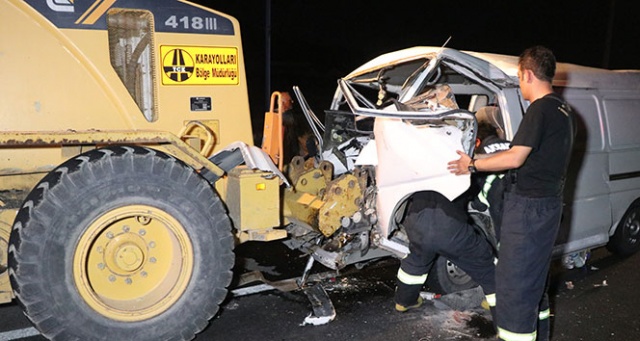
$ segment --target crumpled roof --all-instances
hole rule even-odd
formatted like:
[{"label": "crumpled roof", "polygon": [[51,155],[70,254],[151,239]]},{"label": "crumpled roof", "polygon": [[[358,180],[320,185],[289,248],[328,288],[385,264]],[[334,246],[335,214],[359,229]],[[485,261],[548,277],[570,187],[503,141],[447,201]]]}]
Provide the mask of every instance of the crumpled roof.
[{"label": "crumpled roof", "polygon": [[[349,79],[373,71],[382,67],[410,61],[422,58],[433,58],[437,53],[441,53],[441,57],[446,60],[452,60],[471,69],[471,70],[484,78],[500,84],[517,84],[517,67],[518,57],[498,54],[467,51],[461,51],[453,49],[430,46],[417,46],[384,54],[377,57],[357,68],[344,78]],[[567,63],[558,62],[554,85],[559,86],[586,88],[618,89],[625,90],[640,90],[640,70],[610,70]]]}]

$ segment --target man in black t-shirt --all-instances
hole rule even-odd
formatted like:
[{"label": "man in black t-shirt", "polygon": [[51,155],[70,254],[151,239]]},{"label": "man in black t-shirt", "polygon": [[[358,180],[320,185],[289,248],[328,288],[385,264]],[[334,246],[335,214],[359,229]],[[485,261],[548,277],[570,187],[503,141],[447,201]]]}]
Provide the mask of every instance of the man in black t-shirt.
[{"label": "man in black t-shirt", "polygon": [[526,50],[519,56],[518,77],[523,98],[531,103],[508,150],[486,158],[474,160],[459,150],[460,159],[449,162],[448,167],[451,172],[458,175],[476,171],[491,172],[509,170],[512,183],[505,196],[500,237],[500,250],[496,273],[496,315],[499,337],[503,341],[519,340],[528,341],[549,339],[548,302],[546,295],[546,285],[552,251],[559,227],[562,210],[562,195],[565,177],[575,134],[575,117],[568,105],[553,92],[552,83],[556,62],[553,53],[547,48],[536,46]]}]

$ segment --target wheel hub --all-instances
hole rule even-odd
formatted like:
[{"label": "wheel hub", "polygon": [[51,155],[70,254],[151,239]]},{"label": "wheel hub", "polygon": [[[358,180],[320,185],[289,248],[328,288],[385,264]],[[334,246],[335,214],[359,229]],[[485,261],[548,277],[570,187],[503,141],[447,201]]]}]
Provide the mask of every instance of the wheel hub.
[{"label": "wheel hub", "polygon": [[122,276],[131,276],[144,265],[145,260],[148,256],[149,252],[145,244],[145,240],[133,233],[123,233],[108,240],[105,246],[97,246],[95,251],[99,252],[104,248],[104,254],[103,259],[108,271],[114,274]]},{"label": "wheel hub", "polygon": [[467,283],[470,279],[469,275],[460,269],[453,263],[449,260],[447,260],[446,265],[446,269],[450,279],[453,283],[458,284],[462,284]]},{"label": "wheel hub", "polygon": [[627,225],[629,233],[629,241],[632,243],[636,243],[640,233],[640,220],[638,219],[637,218],[637,214],[632,214],[627,221]]},{"label": "wheel hub", "polygon": [[136,270],[141,266],[142,262],[142,251],[136,247],[127,246],[120,249],[117,254],[116,260],[118,264],[123,270],[128,271]]},{"label": "wheel hub", "polygon": [[74,261],[74,276],[79,293],[91,307],[102,314],[118,320],[131,321],[146,319],[161,313],[177,300],[188,284],[193,265],[193,251],[188,236],[179,222],[162,210],[147,206],[126,206],[106,213],[88,227],[78,244]]}]

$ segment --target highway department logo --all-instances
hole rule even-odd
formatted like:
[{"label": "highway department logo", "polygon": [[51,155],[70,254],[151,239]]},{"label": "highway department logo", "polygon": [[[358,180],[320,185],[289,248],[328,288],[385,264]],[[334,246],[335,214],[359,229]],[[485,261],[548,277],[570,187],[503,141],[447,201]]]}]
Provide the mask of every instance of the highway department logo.
[{"label": "highway department logo", "polygon": [[234,47],[178,46],[171,46],[163,45],[159,47],[162,58],[162,85],[239,85],[239,55],[238,48]]},{"label": "highway department logo", "polygon": [[190,78],[193,74],[195,65],[193,59],[189,53],[182,49],[173,49],[164,55],[163,60],[163,72],[169,79],[175,82],[184,82]]}]

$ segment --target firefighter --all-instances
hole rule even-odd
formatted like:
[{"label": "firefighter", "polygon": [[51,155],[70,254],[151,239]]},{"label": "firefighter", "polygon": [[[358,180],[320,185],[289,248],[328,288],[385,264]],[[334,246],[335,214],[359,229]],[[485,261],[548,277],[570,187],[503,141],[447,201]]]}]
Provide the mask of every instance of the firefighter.
[{"label": "firefighter", "polygon": [[[472,177],[470,209],[483,213],[491,219],[491,229],[496,244],[498,239],[501,220],[504,188],[504,173],[492,173],[480,172],[472,175]],[[495,153],[509,149],[510,143],[504,139],[504,134],[498,122],[500,112],[498,107],[483,107],[475,114],[478,121],[478,129],[475,153],[475,158],[483,158]]]},{"label": "firefighter", "polygon": [[518,77],[523,98],[531,103],[508,150],[483,159],[474,160],[459,150],[460,159],[449,162],[448,167],[451,172],[458,175],[478,171],[491,172],[509,170],[509,185],[505,194],[500,241],[499,260],[496,271],[496,315],[499,338],[504,341],[520,341],[547,340],[549,327],[546,291],[551,255],[559,227],[562,210],[562,196],[565,178],[575,134],[575,117],[570,107],[553,91],[552,84],[556,63],[553,53],[545,47],[537,46],[525,50],[520,56],[518,67]]},{"label": "firefighter", "polygon": [[[473,188],[452,202],[439,193],[431,191],[419,192],[412,195],[408,204],[406,217],[403,222],[410,241],[410,254],[402,260],[397,278],[396,303],[396,310],[403,312],[420,306],[422,302],[419,293],[438,254],[450,260],[472,277],[483,289],[490,308],[495,307],[495,281],[494,250],[483,235],[482,236],[470,222],[465,208],[468,197],[481,193],[482,184],[485,183],[486,176],[474,176],[473,182],[478,184],[481,188],[477,190]],[[480,109],[476,115],[479,121],[476,148],[477,153],[489,154],[508,148],[508,142],[500,138],[497,126],[486,117],[498,115],[498,108],[488,107]]]},{"label": "firefighter", "polygon": [[419,307],[422,303],[422,299],[419,294],[430,270],[438,255],[444,256],[472,277],[483,289],[490,307],[495,306],[495,274],[494,257],[491,246],[487,241],[469,222],[469,218],[462,203],[452,202],[438,192],[430,191],[415,192],[410,198],[407,208],[407,213],[403,223],[406,229],[410,243],[410,254],[401,261],[401,265],[397,277],[397,287],[395,296],[396,310],[402,312]]}]

